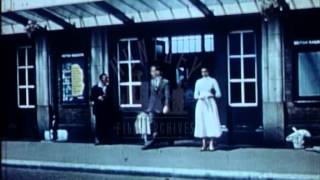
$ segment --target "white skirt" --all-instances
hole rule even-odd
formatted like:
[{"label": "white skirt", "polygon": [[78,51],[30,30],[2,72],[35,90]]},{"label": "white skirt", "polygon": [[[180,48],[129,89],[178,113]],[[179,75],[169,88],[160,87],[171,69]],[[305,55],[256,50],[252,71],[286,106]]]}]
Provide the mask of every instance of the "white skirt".
[{"label": "white skirt", "polygon": [[195,115],[195,127],[194,136],[198,138],[202,138],[209,137],[211,138],[216,137],[220,137],[222,134],[221,125],[217,106],[215,101],[214,98],[206,98],[205,100],[201,100],[199,99],[196,104]]}]

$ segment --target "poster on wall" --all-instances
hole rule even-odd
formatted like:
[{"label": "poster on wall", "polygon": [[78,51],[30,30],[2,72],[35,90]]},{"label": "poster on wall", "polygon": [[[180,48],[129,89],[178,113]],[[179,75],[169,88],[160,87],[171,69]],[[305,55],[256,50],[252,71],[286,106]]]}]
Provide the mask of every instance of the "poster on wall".
[{"label": "poster on wall", "polygon": [[80,54],[66,54],[62,55],[62,69],[61,74],[62,72],[61,78],[62,76],[62,103],[65,105],[73,105],[82,104],[86,102],[85,81],[85,77],[84,68],[85,62],[83,53],[78,53]]}]

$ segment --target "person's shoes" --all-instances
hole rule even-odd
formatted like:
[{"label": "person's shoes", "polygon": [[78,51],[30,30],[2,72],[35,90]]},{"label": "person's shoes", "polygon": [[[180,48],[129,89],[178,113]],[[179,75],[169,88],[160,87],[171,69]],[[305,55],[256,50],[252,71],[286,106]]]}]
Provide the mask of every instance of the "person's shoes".
[{"label": "person's shoes", "polygon": [[207,150],[207,147],[203,147],[199,150],[201,151],[202,151],[202,152]]},{"label": "person's shoes", "polygon": [[155,139],[153,139],[149,141],[145,143],[145,144],[142,148],[142,150],[146,150],[150,149],[154,146],[155,142]]},{"label": "person's shoes", "polygon": [[100,145],[101,143],[96,137],[95,139],[95,143],[94,141],[95,145]]},{"label": "person's shoes", "polygon": [[215,151],[215,149],[212,145],[211,148],[210,146],[208,150],[211,151]]}]

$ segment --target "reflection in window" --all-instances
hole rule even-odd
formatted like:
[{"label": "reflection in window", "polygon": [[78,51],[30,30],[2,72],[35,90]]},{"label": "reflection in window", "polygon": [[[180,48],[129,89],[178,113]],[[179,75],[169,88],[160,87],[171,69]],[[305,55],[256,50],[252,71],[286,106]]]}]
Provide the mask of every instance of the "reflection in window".
[{"label": "reflection in window", "polygon": [[320,51],[316,52],[302,52],[298,54],[298,74],[299,92],[299,96],[306,96],[304,97],[311,96],[320,96]]},{"label": "reflection in window", "polygon": [[184,67],[180,67],[176,68],[176,84],[180,86],[181,86],[186,79],[187,79],[188,73],[188,69]]}]

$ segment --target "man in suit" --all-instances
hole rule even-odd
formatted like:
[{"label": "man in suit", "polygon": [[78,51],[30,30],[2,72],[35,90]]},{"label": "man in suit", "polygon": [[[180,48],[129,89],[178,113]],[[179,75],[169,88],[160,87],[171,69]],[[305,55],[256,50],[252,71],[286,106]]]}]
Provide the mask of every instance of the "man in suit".
[{"label": "man in suit", "polygon": [[146,143],[143,149],[147,149],[152,147],[156,141],[157,140],[158,132],[156,128],[155,128],[157,121],[157,117],[168,113],[169,111],[170,94],[169,81],[161,76],[161,72],[159,66],[153,65],[150,69],[151,78],[150,85],[150,93],[147,110],[146,110],[152,118],[151,131],[152,129],[152,140]]},{"label": "man in suit", "polygon": [[117,104],[115,100],[115,96],[110,85],[108,75],[103,73],[99,77],[99,83],[92,87],[91,93],[91,97],[90,98],[93,103],[93,114],[94,112],[96,118],[95,133],[95,144],[107,143],[111,143],[112,141],[113,132],[113,128],[115,121],[116,116],[114,116],[114,113],[116,113],[118,108],[117,109]]}]

